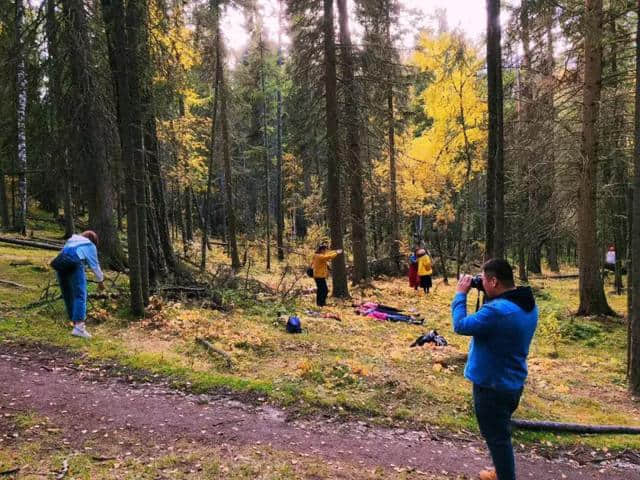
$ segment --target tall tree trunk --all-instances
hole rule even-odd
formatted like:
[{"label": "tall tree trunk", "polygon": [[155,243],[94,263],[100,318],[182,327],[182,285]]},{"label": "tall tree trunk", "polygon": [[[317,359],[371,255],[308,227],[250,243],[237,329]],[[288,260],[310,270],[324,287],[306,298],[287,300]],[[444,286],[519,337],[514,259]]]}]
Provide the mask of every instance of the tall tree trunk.
[{"label": "tall tree trunk", "polygon": [[522,0],[520,14],[520,32],[523,51],[523,58],[522,69],[518,69],[516,73],[516,82],[519,97],[516,108],[518,117],[518,139],[522,150],[517,157],[518,178],[523,182],[517,192],[518,202],[517,232],[518,238],[517,250],[519,270],[519,280],[528,282],[528,275],[526,261],[526,252],[529,247],[529,238],[526,214],[529,210],[529,198],[527,184],[532,155],[528,147],[528,140],[531,133],[532,84],[531,76],[532,72],[532,59],[530,41],[529,0]]},{"label": "tall tree trunk", "polygon": [[[611,198],[608,207],[610,215],[608,216],[613,233],[616,256],[615,263],[615,275],[614,284],[617,294],[621,296],[623,287],[622,280],[622,259],[626,258],[625,231],[626,201],[626,178],[627,174],[626,160],[623,153],[625,139],[621,134],[624,129],[624,110],[620,104],[621,90],[620,92],[618,65],[618,50],[621,46],[616,42],[612,42],[610,49],[610,59],[613,93],[614,97],[613,108],[613,126],[610,163],[611,170],[609,173],[612,186]],[[617,38],[616,16],[611,15],[610,24],[612,38]]]},{"label": "tall tree trunk", "polygon": [[345,86],[345,105],[347,148],[347,164],[349,168],[350,188],[351,232],[354,261],[352,277],[352,283],[356,284],[369,279],[369,272],[367,258],[366,218],[363,189],[360,138],[360,121],[358,109],[358,99],[354,73],[354,65],[352,53],[352,46],[348,21],[347,0],[337,0],[340,28],[340,41],[342,48],[343,81]]},{"label": "tall tree trunk", "polygon": [[606,300],[601,277],[598,270],[600,256],[597,245],[596,230],[597,205],[596,196],[598,153],[598,133],[596,129],[598,120],[602,75],[602,0],[585,0],[584,80],[583,97],[583,122],[581,156],[579,161],[578,218],[579,291],[580,301],[578,315],[608,315],[613,313]]},{"label": "tall tree trunk", "polygon": [[271,263],[271,230],[270,207],[270,163],[267,130],[267,107],[265,81],[264,46],[261,32],[259,41],[260,57],[260,75],[262,98],[262,127],[263,153],[264,183],[265,200],[264,209],[265,220],[266,266],[267,271],[270,271]]},{"label": "tall tree trunk", "polygon": [[[68,163],[68,150],[64,145],[69,136],[65,127],[66,119],[62,89],[62,60],[59,53],[59,46],[62,36],[60,30],[60,26],[55,9],[56,0],[47,0],[46,23],[47,48],[50,61],[50,68],[48,72],[50,79],[50,89],[49,93],[53,107],[53,146],[54,164],[59,173],[59,183],[63,193],[63,206],[65,225],[65,238],[69,238],[74,233],[74,226],[70,185],[71,173]],[[0,187],[4,187],[3,181]]]},{"label": "tall tree trunk", "polygon": [[6,190],[5,175],[3,170],[0,165],[0,215],[2,219],[2,223],[3,227],[8,228],[10,224],[10,219],[8,207]]},{"label": "tall tree trunk", "polygon": [[109,43],[109,56],[114,82],[114,88],[117,94],[118,116],[118,123],[122,153],[123,169],[131,174],[125,176],[128,258],[131,311],[134,315],[141,316],[144,312],[145,301],[143,295],[140,256],[141,247],[138,235],[138,226],[139,222],[136,195],[136,185],[131,173],[135,172],[135,158],[134,153],[136,146],[134,135],[130,126],[136,124],[136,118],[134,108],[132,104],[132,93],[130,86],[128,58],[127,31],[125,27],[125,12],[122,0],[101,0],[102,9]]},{"label": "tall tree trunk", "polygon": [[165,186],[160,166],[159,151],[157,136],[156,120],[154,115],[150,115],[147,119],[145,133],[145,144],[149,146],[146,150],[147,154],[148,176],[149,185],[151,190],[151,202],[156,219],[159,247],[166,263],[166,268],[175,274],[179,271],[173,248],[169,232],[168,215],[165,195]]},{"label": "tall tree trunk", "polygon": [[283,243],[284,227],[283,170],[283,144],[282,99],[282,95],[280,81],[280,72],[283,61],[282,57],[281,36],[281,11],[282,9],[281,0],[279,0],[278,5],[279,9],[278,14],[278,50],[277,54],[278,74],[278,78],[276,92],[276,109],[277,143],[276,147],[277,165],[276,199],[277,249],[277,257],[280,261],[284,260],[284,248]]},{"label": "tall tree trunk", "polygon": [[108,164],[106,147],[104,139],[106,119],[102,109],[93,69],[94,62],[92,58],[89,31],[84,5],[81,0],[62,0],[62,6],[70,27],[69,42],[69,60],[71,68],[72,90],[74,99],[77,103],[76,114],[71,120],[79,137],[75,140],[79,143],[77,150],[79,154],[77,169],[84,173],[82,180],[89,212],[89,225],[100,237],[100,254],[103,263],[115,269],[122,269],[124,265],[124,256],[117,233],[114,211],[114,193]]},{"label": "tall tree trunk", "polygon": [[[217,64],[220,62],[220,53],[216,47],[215,71],[214,75],[213,94],[212,117],[210,144],[210,153],[208,166],[207,187],[203,206],[204,226],[202,235],[200,271],[204,272],[206,268],[206,259],[208,244],[208,233],[210,213],[211,195],[213,180],[213,169],[216,150],[217,124],[216,126],[218,104],[219,100],[219,81]],[[211,7],[214,15],[217,15],[217,4],[213,1]],[[217,17],[214,21],[218,22]]]},{"label": "tall tree trunk", "polygon": [[233,202],[233,190],[230,147],[230,142],[227,107],[227,94],[223,65],[224,53],[224,47],[219,25],[219,6],[216,6],[216,44],[219,55],[216,70],[219,81],[220,103],[220,109],[222,132],[222,146],[224,177],[224,187],[226,218],[228,227],[227,234],[227,241],[233,269],[236,270],[240,268],[241,264],[239,259],[236,234],[236,221],[235,210]]},{"label": "tall tree trunk", "polygon": [[[324,14],[323,23],[324,43],[325,91],[326,113],[327,141],[327,209],[332,249],[343,249],[343,234],[341,200],[340,175],[341,162],[338,149],[338,118],[337,95],[336,62],[334,27],[333,0],[323,0]],[[343,298],[349,296],[346,271],[345,256],[340,254],[332,262],[333,296]]]},{"label": "tall tree trunk", "polygon": [[395,114],[393,86],[393,81],[394,73],[392,56],[393,46],[391,35],[390,5],[387,4],[385,11],[385,28],[387,48],[389,52],[391,71],[389,76],[386,95],[387,107],[388,137],[389,163],[390,196],[391,208],[391,246],[390,255],[399,269],[400,255],[399,210],[398,212],[397,189],[397,173],[396,158],[395,135]]},{"label": "tall tree trunk", "polygon": [[144,84],[148,76],[148,66],[145,61],[147,57],[146,35],[147,19],[146,0],[128,0],[126,7],[126,16],[127,38],[129,50],[129,86],[131,94],[130,98],[134,115],[133,121],[130,125],[135,146],[134,153],[134,178],[136,190],[136,201],[138,220],[137,229],[139,248],[141,288],[144,306],[148,304],[149,294],[149,278],[148,241],[146,190],[147,167],[144,140],[144,128],[146,113],[143,103],[144,93]]},{"label": "tall tree trunk", "polygon": [[640,2],[638,8],[638,21],[636,31],[636,82],[635,101],[634,162],[633,185],[631,232],[631,263],[628,275],[629,280],[634,279],[629,287],[631,295],[631,303],[628,313],[628,320],[630,327],[629,358],[629,388],[632,394],[640,396]]},{"label": "tall tree trunk", "polygon": [[[545,136],[544,140],[550,147],[547,153],[548,161],[546,166],[548,182],[548,195],[542,208],[555,201],[556,181],[555,129],[556,110],[554,96],[555,92],[554,83],[554,74],[555,64],[553,31],[555,6],[549,5],[545,10],[545,33],[546,39],[545,58],[543,68],[545,92],[543,96],[544,114],[543,120],[545,127],[543,131]],[[552,227],[550,236],[547,236],[547,255],[550,270],[555,273],[559,273],[557,226],[559,222],[557,214],[554,210],[551,214]]]},{"label": "tall tree trunk", "polygon": [[537,274],[541,274],[541,244],[536,243],[531,245],[528,252],[527,263],[527,268],[529,272]]},{"label": "tall tree trunk", "polygon": [[18,176],[18,203],[15,215],[14,229],[23,235],[26,235],[27,196],[27,180],[26,176],[27,164],[26,133],[27,84],[24,54],[23,37],[24,7],[23,0],[16,0],[15,21],[15,30],[16,96],[16,105],[17,161],[16,169]]},{"label": "tall tree trunk", "polygon": [[193,208],[192,191],[190,186],[186,186],[184,190],[184,195],[183,202],[185,213],[185,236],[186,242],[193,242]]},{"label": "tall tree trunk", "polygon": [[547,253],[547,257],[550,270],[555,273],[559,273],[560,270],[558,260],[558,251],[557,240],[552,239],[548,241],[546,247]]},{"label": "tall tree trunk", "polygon": [[65,238],[71,237],[75,231],[74,218],[73,203],[71,191],[71,177],[72,173],[69,164],[67,151],[66,148],[61,161],[61,169],[64,173],[62,182],[63,184],[63,192],[64,196],[63,205],[64,214]]},{"label": "tall tree trunk", "polygon": [[489,128],[488,139],[487,188],[486,251],[486,257],[502,258],[504,254],[504,181],[503,126],[503,108],[501,46],[500,0],[487,0],[487,63]]}]

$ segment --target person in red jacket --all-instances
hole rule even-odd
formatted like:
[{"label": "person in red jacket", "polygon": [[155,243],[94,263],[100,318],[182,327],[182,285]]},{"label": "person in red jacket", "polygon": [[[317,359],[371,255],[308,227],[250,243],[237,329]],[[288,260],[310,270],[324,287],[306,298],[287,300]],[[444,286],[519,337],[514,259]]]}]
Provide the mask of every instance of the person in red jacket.
[{"label": "person in red jacket", "polygon": [[418,268],[418,263],[417,252],[420,248],[416,246],[413,251],[409,256],[409,284],[412,289],[417,290],[419,285]]}]

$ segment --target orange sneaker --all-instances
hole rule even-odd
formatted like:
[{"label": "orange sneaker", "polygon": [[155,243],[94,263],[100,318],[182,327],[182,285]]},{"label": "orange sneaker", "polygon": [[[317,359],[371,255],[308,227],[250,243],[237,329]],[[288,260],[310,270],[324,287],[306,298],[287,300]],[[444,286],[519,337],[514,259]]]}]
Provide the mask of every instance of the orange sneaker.
[{"label": "orange sneaker", "polygon": [[482,470],[479,474],[478,478],[480,479],[478,480],[497,480],[497,475],[495,471],[496,470]]}]

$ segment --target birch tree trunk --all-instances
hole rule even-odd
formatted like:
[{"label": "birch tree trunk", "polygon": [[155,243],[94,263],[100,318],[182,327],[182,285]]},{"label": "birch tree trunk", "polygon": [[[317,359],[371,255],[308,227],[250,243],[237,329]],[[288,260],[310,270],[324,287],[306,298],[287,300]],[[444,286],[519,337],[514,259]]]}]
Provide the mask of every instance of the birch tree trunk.
[{"label": "birch tree trunk", "polygon": [[17,123],[16,127],[17,137],[17,161],[16,168],[18,176],[18,204],[15,213],[15,220],[14,229],[23,235],[26,235],[27,196],[27,180],[26,176],[27,164],[26,129],[27,85],[22,34],[23,36],[24,7],[23,0],[16,0],[15,30],[16,94],[16,119]]}]

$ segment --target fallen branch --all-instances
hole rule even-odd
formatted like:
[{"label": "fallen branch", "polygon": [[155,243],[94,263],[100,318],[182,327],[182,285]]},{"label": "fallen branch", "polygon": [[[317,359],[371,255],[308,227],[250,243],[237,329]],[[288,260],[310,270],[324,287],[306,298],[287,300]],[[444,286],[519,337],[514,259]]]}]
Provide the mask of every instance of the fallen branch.
[{"label": "fallen branch", "polygon": [[56,480],[61,480],[65,477],[68,472],[69,468],[68,459],[65,459],[63,462],[63,467],[61,471],[56,476]]},{"label": "fallen branch", "polygon": [[[579,278],[579,274],[567,274],[565,275],[560,275],[546,276],[538,277],[546,280],[549,279],[570,279]],[[535,278],[537,277],[532,277]]]},{"label": "fallen branch", "polygon": [[17,288],[29,289],[31,288],[21,284],[12,281],[1,279],[0,279],[0,284],[16,287]]},{"label": "fallen branch", "polygon": [[32,241],[35,241],[46,244],[59,247],[61,249],[63,248],[65,241],[65,240],[58,241],[58,240],[51,239],[33,236],[34,235],[29,235],[29,239]]},{"label": "fallen branch", "polygon": [[91,456],[91,459],[98,462],[108,461],[117,459],[117,457],[109,456],[101,456],[93,455],[95,456]]},{"label": "fallen branch", "polygon": [[17,467],[12,469],[1,471],[0,472],[0,476],[6,476],[15,474],[19,472],[20,471],[20,467]]},{"label": "fallen branch", "polygon": [[511,423],[513,427],[523,430],[538,431],[547,431],[590,434],[640,434],[640,427],[609,425],[587,425],[579,424],[538,421],[530,421],[526,420],[512,419]]},{"label": "fallen branch", "polygon": [[205,287],[198,287],[178,286],[165,286],[160,288],[161,291],[171,291],[184,292],[199,293],[203,293],[207,290],[206,289]]},{"label": "fallen branch", "polygon": [[28,260],[23,260],[25,261],[13,261],[8,264],[13,267],[20,266],[26,266],[33,265],[33,262],[32,262]]},{"label": "fallen branch", "polygon": [[[62,299],[62,294],[57,296],[36,301],[28,304],[21,308],[26,310],[43,306],[50,304]],[[92,293],[87,296],[88,300],[99,300],[116,299],[120,297],[120,293],[116,292],[109,293],[108,291],[104,293]]]},{"label": "fallen branch", "polygon": [[199,337],[196,337],[195,341],[199,344],[205,347],[205,348],[210,354],[213,353],[217,354],[221,356],[225,359],[227,367],[232,369],[232,361],[230,355],[226,352],[213,346],[211,343],[204,339]]},{"label": "fallen branch", "polygon": [[31,247],[36,248],[55,251],[59,251],[61,247],[50,244],[45,243],[26,240],[13,239],[13,238],[0,237],[0,242],[5,243],[21,246]]}]

